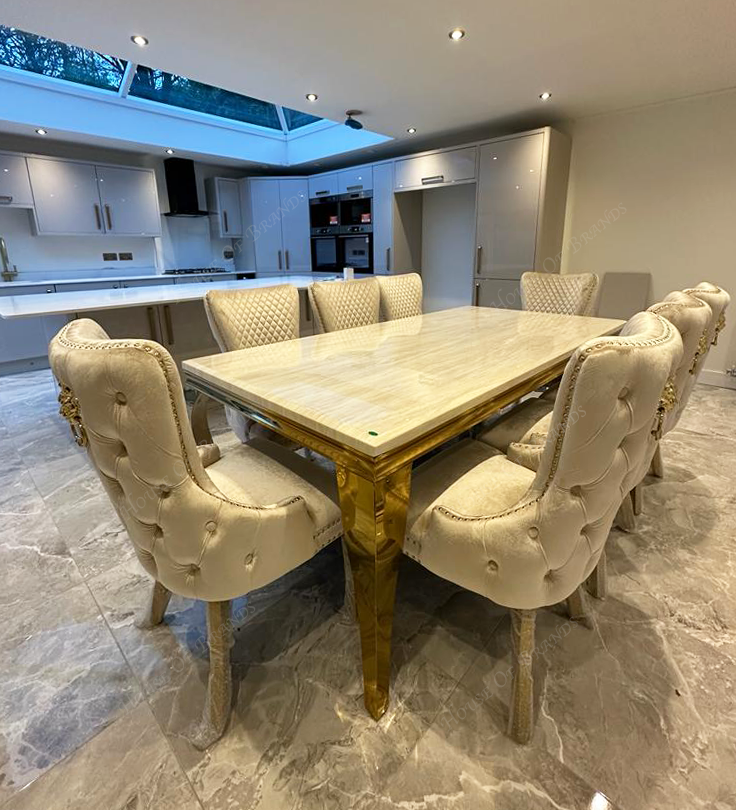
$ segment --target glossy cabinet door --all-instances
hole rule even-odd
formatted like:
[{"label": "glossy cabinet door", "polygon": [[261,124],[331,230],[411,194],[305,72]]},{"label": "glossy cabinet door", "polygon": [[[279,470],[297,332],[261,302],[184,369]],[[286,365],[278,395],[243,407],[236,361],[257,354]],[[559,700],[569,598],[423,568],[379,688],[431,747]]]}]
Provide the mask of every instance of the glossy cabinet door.
[{"label": "glossy cabinet door", "polygon": [[285,270],[282,240],[279,181],[275,179],[252,179],[250,183],[253,223],[246,231],[244,238],[252,240],[255,254],[256,268],[257,272],[276,272]]},{"label": "glossy cabinet door", "polygon": [[340,194],[371,190],[373,186],[372,166],[362,166],[340,171],[338,174],[338,188]]},{"label": "glossy cabinet door", "polygon": [[329,173],[326,174],[310,177],[308,181],[309,185],[309,198],[315,198],[338,195],[339,191],[338,173]]},{"label": "glossy cabinet door", "polygon": [[387,274],[392,271],[393,231],[393,166],[390,162],[373,166],[373,238],[374,274]]},{"label": "glossy cabinet door", "polygon": [[526,271],[534,270],[540,197],[540,181],[544,152],[544,136],[542,132],[484,145],[480,149],[477,213],[477,243],[475,275],[484,278],[517,279]]},{"label": "glossy cabinet door", "polygon": [[487,279],[475,278],[474,285],[473,305],[478,306],[521,310],[520,284],[519,280]]},{"label": "glossy cabinet door", "polygon": [[202,300],[191,301],[159,305],[159,327],[161,331],[161,340],[178,364],[187,359],[219,353],[219,348],[213,336]]},{"label": "glossy cabinet door", "polygon": [[18,155],[0,154],[0,207],[18,207],[33,208],[33,202],[26,158]]},{"label": "glossy cabinet door", "polygon": [[103,215],[104,226],[107,233],[118,235],[137,236],[161,236],[161,220],[154,171],[146,169],[95,166]]},{"label": "glossy cabinet door", "polygon": [[281,216],[281,225],[284,271],[294,273],[311,272],[310,228],[308,188],[308,179],[295,178],[291,179],[280,180],[279,185]]},{"label": "glossy cabinet door", "polygon": [[399,160],[395,164],[395,191],[401,191],[447,185],[454,183],[472,181],[476,175],[476,159],[477,151],[476,147],[466,147],[464,148]]},{"label": "glossy cabinet door", "polygon": [[220,233],[223,238],[239,237],[243,235],[242,217],[240,201],[240,193],[238,181],[224,178],[216,178],[218,204],[218,211],[220,223]]},{"label": "glossy cabinet door", "polygon": [[95,165],[73,162],[29,157],[27,161],[31,185],[33,192],[38,233],[52,235],[78,235],[101,234],[105,232],[103,221]]}]

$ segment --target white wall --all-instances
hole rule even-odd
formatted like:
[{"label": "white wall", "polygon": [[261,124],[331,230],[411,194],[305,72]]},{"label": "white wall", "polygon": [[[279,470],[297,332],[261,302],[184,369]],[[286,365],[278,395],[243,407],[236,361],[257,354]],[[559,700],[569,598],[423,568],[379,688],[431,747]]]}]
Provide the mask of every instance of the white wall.
[{"label": "white wall", "polygon": [[[736,299],[736,92],[729,92],[570,122],[562,127],[572,135],[573,148],[562,267],[563,272],[648,272],[652,273],[651,304],[671,291],[707,280],[724,286]],[[736,363],[736,300],[718,345],[710,352],[703,380],[726,385],[725,368]],[[620,216],[609,216],[610,224],[598,222],[618,208]]]},{"label": "white wall", "polygon": [[473,183],[417,192],[405,193],[423,193],[422,216],[422,263],[421,268],[424,292],[424,308],[427,312],[472,304],[473,254],[473,245],[475,226],[475,205],[476,187]]},{"label": "white wall", "polygon": [[[30,281],[49,278],[88,278],[97,275],[138,275],[176,267],[227,266],[223,258],[223,249],[234,247],[231,239],[211,238],[208,218],[176,218],[162,217],[162,235],[161,239],[121,237],[112,235],[55,237],[33,235],[31,216],[27,210],[0,208],[0,234],[6,239],[10,259],[19,269],[19,280]],[[23,138],[0,137],[0,151],[32,152],[61,158],[153,168],[156,174],[161,212],[169,210],[162,157],[56,142],[41,143]],[[204,181],[209,176],[242,176],[242,172],[234,168],[195,163],[195,171],[201,208],[206,209]],[[133,261],[103,262],[102,252],[133,252]]]}]

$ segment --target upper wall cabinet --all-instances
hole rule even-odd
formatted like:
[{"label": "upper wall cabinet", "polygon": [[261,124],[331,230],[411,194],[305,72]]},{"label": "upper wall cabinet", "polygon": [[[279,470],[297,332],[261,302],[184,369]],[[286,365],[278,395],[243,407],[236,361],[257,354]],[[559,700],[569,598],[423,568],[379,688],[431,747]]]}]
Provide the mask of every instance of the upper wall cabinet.
[{"label": "upper wall cabinet", "polygon": [[252,232],[256,268],[258,272],[309,272],[311,268],[308,191],[307,178],[258,178],[250,181],[253,225],[247,230]]},{"label": "upper wall cabinet", "polygon": [[9,207],[33,208],[33,202],[26,158],[18,155],[0,154],[0,206]]},{"label": "upper wall cabinet", "polygon": [[414,190],[434,186],[443,186],[455,183],[474,181],[476,175],[476,146],[434,153],[396,161],[395,168],[395,191]]},{"label": "upper wall cabinet", "polygon": [[240,199],[240,185],[237,180],[222,178],[208,178],[206,182],[207,202],[215,235],[224,238],[242,237],[243,233],[243,220]]},{"label": "upper wall cabinet", "polygon": [[340,194],[371,190],[373,187],[373,170],[372,166],[362,166],[340,171],[338,174],[338,186]]},{"label": "upper wall cabinet", "polygon": [[34,199],[37,228],[39,234],[56,235],[80,235],[105,233],[97,180],[94,165],[57,160],[28,158],[28,166]]},{"label": "upper wall cabinet", "polygon": [[147,169],[139,169],[96,166],[96,172],[104,219],[104,226],[107,233],[119,235],[138,236],[159,236],[161,232],[161,221],[154,172]]},{"label": "upper wall cabinet", "polygon": [[329,173],[311,177],[308,179],[309,199],[314,198],[337,195],[339,191],[338,173]]},{"label": "upper wall cabinet", "polygon": [[33,194],[37,232],[44,235],[66,235],[115,234],[133,236],[158,236],[162,232],[154,174],[151,170],[96,166],[89,164],[42,158],[28,158],[28,168]]}]

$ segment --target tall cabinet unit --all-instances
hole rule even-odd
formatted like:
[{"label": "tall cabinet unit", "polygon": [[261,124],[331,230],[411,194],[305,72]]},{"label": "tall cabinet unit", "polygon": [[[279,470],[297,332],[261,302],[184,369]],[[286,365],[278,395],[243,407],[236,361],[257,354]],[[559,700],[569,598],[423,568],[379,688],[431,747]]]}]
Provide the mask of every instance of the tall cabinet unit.
[{"label": "tall cabinet unit", "polygon": [[309,191],[307,178],[258,178],[249,181],[252,220],[245,229],[244,239],[252,242],[256,269],[260,273],[276,273],[280,272],[301,273],[311,271],[309,228]]},{"label": "tall cabinet unit", "polygon": [[476,207],[477,213],[473,300],[476,305],[520,309],[521,303],[519,278],[525,271],[559,272],[559,255],[561,251],[570,156],[570,143],[567,137],[549,128],[495,141],[480,146]]},{"label": "tall cabinet unit", "polygon": [[388,274],[392,272],[393,266],[393,202],[393,163],[385,163],[374,166],[372,175],[373,189],[373,250],[374,274]]}]

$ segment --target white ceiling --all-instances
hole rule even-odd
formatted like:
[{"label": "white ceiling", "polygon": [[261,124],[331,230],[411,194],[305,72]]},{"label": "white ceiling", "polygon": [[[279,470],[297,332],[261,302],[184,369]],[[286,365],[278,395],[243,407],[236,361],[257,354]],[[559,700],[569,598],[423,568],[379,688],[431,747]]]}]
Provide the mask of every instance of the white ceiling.
[{"label": "white ceiling", "polygon": [[[501,122],[544,122],[590,115],[728,88],[736,84],[736,9],[735,0],[560,0],[492,1],[484,0],[404,0],[339,3],[334,0],[272,0],[268,3],[226,0],[198,3],[175,0],[126,0],[112,3],[99,0],[6,0],[0,13],[0,23],[130,59],[216,85],[340,121],[348,107],[365,111],[360,118],[368,129],[403,141],[390,147],[393,152],[440,141],[451,133],[498,127]],[[142,50],[129,41],[134,32],[148,36],[151,45]],[[452,43],[447,32],[457,25],[468,31],[464,40]],[[554,94],[549,102],[541,102],[537,96],[546,89]],[[307,91],[320,94],[315,105],[305,101]],[[418,128],[417,136],[406,135],[409,125]],[[385,154],[386,147],[371,152]]]}]

